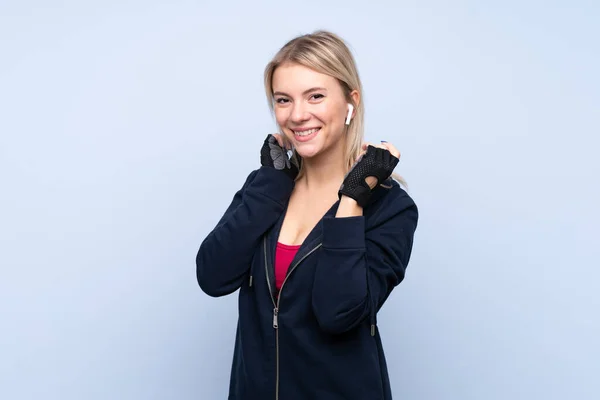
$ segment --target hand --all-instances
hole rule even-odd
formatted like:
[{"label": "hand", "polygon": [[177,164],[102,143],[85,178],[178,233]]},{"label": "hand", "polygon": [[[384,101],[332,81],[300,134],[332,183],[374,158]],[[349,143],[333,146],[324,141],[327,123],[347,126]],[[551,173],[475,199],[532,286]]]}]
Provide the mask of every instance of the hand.
[{"label": "hand", "polygon": [[287,150],[288,146],[284,142],[283,137],[279,134],[269,134],[265,140],[261,149],[261,165],[279,170],[285,173],[293,180],[295,180],[299,170],[298,166],[293,158],[288,157]]},{"label": "hand", "polygon": [[344,195],[353,199],[362,207],[365,207],[369,200],[372,189],[390,176],[399,160],[400,153],[393,145],[384,142],[376,146],[366,143],[362,145],[363,153],[358,157],[356,162],[346,176],[342,185],[339,191],[339,196]]},{"label": "hand", "polygon": [[[362,148],[363,152],[358,156],[357,161],[364,155],[369,145],[379,148],[387,149],[394,157],[400,159],[400,153],[395,146],[387,142],[382,141],[380,145],[376,145],[369,143],[363,143]],[[366,178],[367,185],[368,184],[372,190],[378,183],[377,178],[370,176]]]}]

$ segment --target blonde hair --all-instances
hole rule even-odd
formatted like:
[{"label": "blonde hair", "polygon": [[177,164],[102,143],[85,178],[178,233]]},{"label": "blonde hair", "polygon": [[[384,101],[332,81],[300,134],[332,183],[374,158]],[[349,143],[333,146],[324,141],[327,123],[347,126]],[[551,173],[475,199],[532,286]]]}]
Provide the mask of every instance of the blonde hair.
[{"label": "blonde hair", "polygon": [[[284,45],[267,65],[264,72],[264,84],[270,110],[274,112],[274,100],[272,83],[275,69],[285,63],[293,63],[301,65],[316,71],[336,78],[341,87],[347,102],[353,104],[355,109],[355,114],[347,128],[347,147],[345,152],[346,162],[346,171],[349,171],[362,151],[361,147],[364,139],[364,99],[361,82],[354,58],[346,43],[337,35],[331,32],[320,30],[312,33],[299,36],[291,40]],[[354,89],[360,93],[360,100],[358,106],[354,103],[350,94]],[[400,176],[393,174],[394,178],[404,185],[407,185]],[[299,179],[303,174],[301,162],[299,162],[300,168]],[[293,157],[300,161],[295,153]]]}]

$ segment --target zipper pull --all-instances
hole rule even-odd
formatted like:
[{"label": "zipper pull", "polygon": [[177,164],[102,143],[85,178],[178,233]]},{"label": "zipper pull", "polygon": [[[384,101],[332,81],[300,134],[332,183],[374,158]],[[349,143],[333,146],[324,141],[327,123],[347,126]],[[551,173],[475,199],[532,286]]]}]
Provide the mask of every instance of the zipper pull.
[{"label": "zipper pull", "polygon": [[253,277],[254,276],[250,275],[249,280],[249,287],[252,287],[253,283]]},{"label": "zipper pull", "polygon": [[276,308],[274,308],[273,313],[273,328],[278,329],[278,309]]}]

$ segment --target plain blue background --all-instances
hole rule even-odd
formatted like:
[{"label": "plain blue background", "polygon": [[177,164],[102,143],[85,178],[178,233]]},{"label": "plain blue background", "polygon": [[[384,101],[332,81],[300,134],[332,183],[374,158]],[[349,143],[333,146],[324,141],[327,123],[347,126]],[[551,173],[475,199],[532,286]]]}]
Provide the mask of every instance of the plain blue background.
[{"label": "plain blue background", "polygon": [[341,34],[353,49],[364,82],[368,141],[392,141],[403,153],[397,171],[406,178],[421,215],[408,274],[380,313],[380,322],[395,398],[437,400],[600,399],[600,259],[598,163],[600,104],[600,8],[595,1],[410,1],[373,3],[348,1],[244,2],[152,1],[54,2],[5,0],[0,3],[0,399],[226,399],[236,319],[236,295],[212,300],[196,284],[194,259],[201,240],[210,231],[249,172],[258,166],[260,144],[276,128],[267,107],[262,80],[263,67],[281,46],[296,35],[322,28]]}]

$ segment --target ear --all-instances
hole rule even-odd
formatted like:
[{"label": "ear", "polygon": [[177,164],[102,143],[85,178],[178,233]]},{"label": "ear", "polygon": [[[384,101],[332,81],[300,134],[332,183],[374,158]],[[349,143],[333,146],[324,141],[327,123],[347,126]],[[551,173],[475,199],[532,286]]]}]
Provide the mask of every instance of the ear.
[{"label": "ear", "polygon": [[353,117],[355,116],[356,110],[358,107],[360,103],[361,97],[359,92],[355,89],[350,93],[350,97],[352,100],[352,101],[354,108],[354,112],[352,116]]}]

